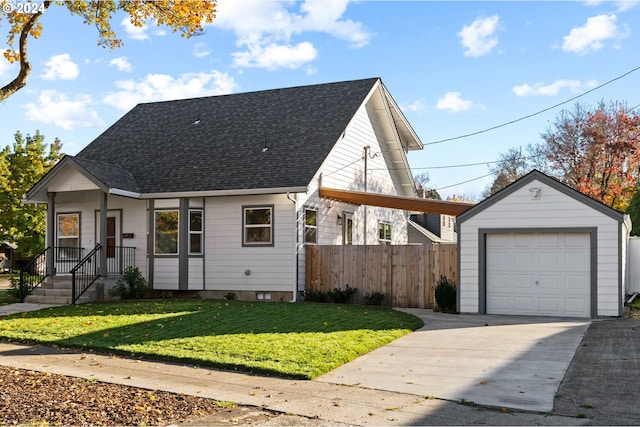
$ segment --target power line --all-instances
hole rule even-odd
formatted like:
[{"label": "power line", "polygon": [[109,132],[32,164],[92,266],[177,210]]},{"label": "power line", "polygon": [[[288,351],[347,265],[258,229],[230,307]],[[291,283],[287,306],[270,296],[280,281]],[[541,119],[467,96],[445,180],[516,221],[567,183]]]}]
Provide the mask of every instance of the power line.
[{"label": "power line", "polygon": [[493,175],[493,173],[490,173],[485,175],[471,179],[453,184],[435,189],[437,191],[438,191],[449,188],[459,185],[465,184],[471,182],[488,177],[489,176]]},{"label": "power line", "polygon": [[638,70],[640,70],[640,66],[629,71],[602,84],[591,89],[581,94],[547,108],[505,123],[498,125],[479,131],[455,137],[424,143],[423,146],[433,145],[465,138],[488,132],[497,129],[507,126],[543,113],[573,101],[599,89],[611,83],[621,79]]}]

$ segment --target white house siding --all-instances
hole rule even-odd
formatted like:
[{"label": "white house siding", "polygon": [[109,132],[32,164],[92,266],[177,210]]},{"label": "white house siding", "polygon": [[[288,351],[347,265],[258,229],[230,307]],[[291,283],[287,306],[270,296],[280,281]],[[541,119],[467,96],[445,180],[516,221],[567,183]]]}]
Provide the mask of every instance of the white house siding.
[{"label": "white house siding", "polygon": [[[560,228],[597,227],[597,316],[619,316],[619,266],[618,262],[619,240],[619,225],[617,221],[547,185],[536,180],[515,191],[505,198],[488,207],[459,224],[460,290],[460,312],[478,312],[478,276],[479,266],[478,229],[530,229],[534,233],[536,228]],[[529,191],[532,187],[541,188],[541,197],[537,200],[533,200]]]},{"label": "white house siding", "polygon": [[83,175],[72,168],[67,168],[59,172],[55,179],[48,188],[48,192],[53,192],[60,193],[70,191],[97,190],[98,188],[96,184],[95,184]]},{"label": "white house siding", "polygon": [[[298,204],[299,237],[298,256],[298,282],[300,290],[304,289],[305,271],[304,230],[304,208],[309,207],[318,210],[318,245],[343,245],[343,230],[345,214],[352,214],[354,223],[353,236],[353,245],[365,245],[365,228],[363,224],[366,209],[367,224],[366,229],[366,244],[379,244],[378,233],[378,225],[380,221],[392,224],[392,244],[407,244],[408,240],[406,218],[405,212],[400,210],[369,206],[365,207],[325,199],[318,197],[318,187],[324,187],[357,191],[364,191],[364,147],[369,146],[369,157],[367,161],[367,192],[397,195],[396,187],[389,168],[398,168],[403,166],[388,164],[383,150],[390,150],[389,146],[381,147],[383,131],[379,123],[375,122],[375,115],[371,107],[362,106],[355,115],[342,136],[326,159],[319,172],[310,184],[308,193],[297,194]],[[342,217],[342,224],[338,224],[338,214]]]},{"label": "white house siding", "polygon": [[178,289],[179,277],[179,259],[175,257],[171,258],[154,258],[153,279],[153,289],[160,290],[174,290]]},{"label": "white house siding", "polygon": [[[294,219],[295,205],[283,194],[265,195],[222,197],[213,197],[205,199],[205,290],[256,291],[277,291],[292,292],[294,287],[295,267],[294,263],[295,245]],[[273,214],[274,228],[273,232],[274,246],[265,247],[243,247],[242,206],[273,206]]]},{"label": "white house siding", "polygon": [[628,286],[626,292],[628,294],[640,293],[640,237],[634,236],[629,238],[628,247],[628,280],[627,282]]}]

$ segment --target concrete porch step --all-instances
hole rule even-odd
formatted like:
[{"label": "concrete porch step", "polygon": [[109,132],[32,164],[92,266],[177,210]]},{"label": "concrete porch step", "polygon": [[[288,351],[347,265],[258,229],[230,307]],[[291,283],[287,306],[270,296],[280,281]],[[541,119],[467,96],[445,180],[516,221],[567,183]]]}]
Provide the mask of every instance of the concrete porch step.
[{"label": "concrete porch step", "polygon": [[[25,297],[25,302],[30,303],[46,304],[67,305],[72,304],[72,284],[70,276],[56,276],[48,278],[38,287],[33,290],[32,294]],[[78,299],[77,303],[83,303],[95,301],[97,297],[95,288],[92,286],[84,292],[82,296]]]}]

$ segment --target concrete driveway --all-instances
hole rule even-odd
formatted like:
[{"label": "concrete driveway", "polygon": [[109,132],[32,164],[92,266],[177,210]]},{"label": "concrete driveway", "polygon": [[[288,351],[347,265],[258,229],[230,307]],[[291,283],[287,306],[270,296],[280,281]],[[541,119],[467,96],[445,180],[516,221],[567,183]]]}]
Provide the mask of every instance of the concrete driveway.
[{"label": "concrete driveway", "polygon": [[424,327],[385,346],[371,352],[318,378],[317,381],[406,393],[474,404],[542,412],[552,412],[554,397],[580,342],[591,322],[589,319],[579,319],[483,315],[451,315],[416,309],[402,309],[424,319]]}]

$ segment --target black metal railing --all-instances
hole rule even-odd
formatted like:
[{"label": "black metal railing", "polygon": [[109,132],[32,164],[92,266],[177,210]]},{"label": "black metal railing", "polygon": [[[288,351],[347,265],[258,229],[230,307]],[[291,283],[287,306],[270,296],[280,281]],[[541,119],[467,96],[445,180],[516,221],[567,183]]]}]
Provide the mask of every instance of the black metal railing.
[{"label": "black metal railing", "polygon": [[54,257],[55,269],[55,274],[69,274],[74,267],[83,259],[85,248],[79,247],[65,247],[55,246],[51,255]]},{"label": "black metal railing", "polygon": [[107,275],[121,275],[127,267],[135,266],[135,247],[115,246],[106,246],[107,258]]},{"label": "black metal railing", "polygon": [[72,277],[72,304],[75,304],[80,297],[101,275],[100,261],[101,255],[102,245],[98,244],[95,248],[90,251],[76,266],[72,268],[70,272]]},{"label": "black metal railing", "polygon": [[50,248],[47,248],[22,267],[20,270],[19,283],[19,298],[20,302],[24,302],[25,298],[38,286],[47,278],[46,263],[46,258]]}]

